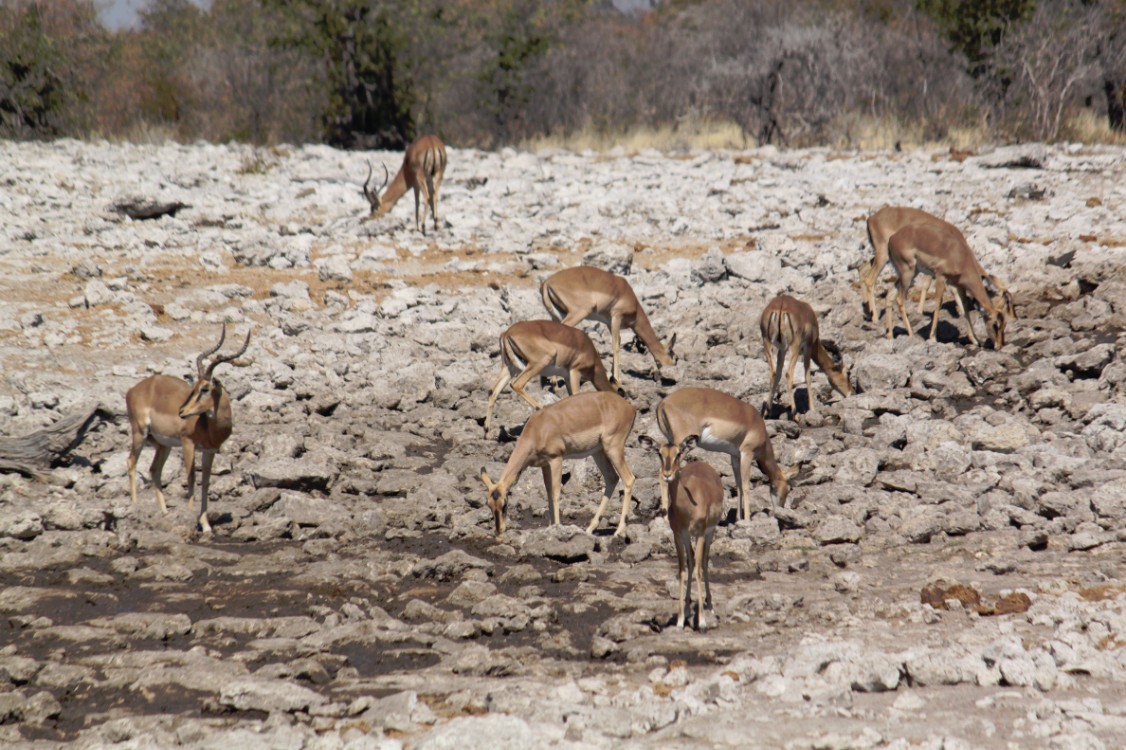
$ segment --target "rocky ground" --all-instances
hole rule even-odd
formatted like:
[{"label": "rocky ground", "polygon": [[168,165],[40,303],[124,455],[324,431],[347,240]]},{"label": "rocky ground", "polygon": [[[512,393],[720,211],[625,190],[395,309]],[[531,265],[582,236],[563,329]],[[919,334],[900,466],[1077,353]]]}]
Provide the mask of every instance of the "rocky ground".
[{"label": "rocky ground", "polygon": [[[416,234],[409,196],[382,221],[363,222],[366,158],[395,165],[396,155],[344,153],[324,147],[158,146],[68,142],[0,145],[0,436],[22,436],[99,402],[108,413],[62,465],[37,478],[0,473],[0,738],[4,747],[371,748],[659,747],[820,748],[1122,748],[1126,738],[1126,148],[1071,146],[891,153],[830,150],[606,154],[451,151],[438,233]],[[561,527],[549,528],[540,472],[530,470],[511,492],[509,531],[495,538],[478,468],[498,474],[513,444],[482,433],[486,395],[498,372],[497,335],[514,320],[545,317],[536,286],[549,272],[583,262],[627,274],[662,337],[677,333],[679,364],[655,380],[652,359],[632,347],[623,353],[625,386],[640,412],[634,434],[655,434],[652,406],[678,385],[708,385],[760,404],[768,387],[757,317],[770,297],[784,291],[811,301],[863,392],[841,400],[816,373],[819,413],[767,420],[781,464],[801,466],[789,508],[770,514],[762,477],[752,477],[757,515],[735,524],[733,499],[714,545],[712,577],[718,624],[705,633],[673,628],[676,564],[666,520],[657,511],[656,460],[631,439],[627,457],[639,478],[626,539],[610,538],[614,514],[593,537],[584,532],[601,486],[592,461],[569,461]],[[868,257],[863,218],[883,203],[918,205],[962,226],[980,261],[1014,291],[1018,313],[1002,352],[971,346],[948,298],[934,344],[864,319],[854,267]],[[216,462],[209,537],[196,533],[176,450],[168,464],[170,513],[161,515],[147,479],[136,507],[129,502],[124,391],[152,371],[187,377],[225,320],[237,339],[251,329],[254,366],[217,371],[234,396],[235,430]],[[186,203],[173,217],[132,221],[112,208],[133,198]],[[497,421],[513,434],[530,412],[511,391],[499,399]],[[734,491],[726,457],[698,453],[718,468]],[[586,326],[609,362],[607,329]]]}]

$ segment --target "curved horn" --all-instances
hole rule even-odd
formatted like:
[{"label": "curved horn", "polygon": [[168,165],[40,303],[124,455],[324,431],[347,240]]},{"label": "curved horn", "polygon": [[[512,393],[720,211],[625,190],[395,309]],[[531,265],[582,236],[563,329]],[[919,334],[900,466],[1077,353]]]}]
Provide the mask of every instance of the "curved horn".
[{"label": "curved horn", "polygon": [[218,365],[235,360],[243,354],[248,348],[252,332],[248,330],[244,343],[238,352],[232,355],[220,356],[216,357],[208,367],[206,371],[206,378],[210,379],[214,370]]},{"label": "curved horn", "polygon": [[[197,379],[201,380],[205,379],[203,364],[203,360],[207,357],[213,354],[219,350],[225,341],[226,325],[224,320],[222,325],[221,334],[218,343],[212,348],[200,354],[196,360]],[[209,368],[206,377],[210,376],[211,367]]]},{"label": "curved horn", "polygon": [[371,202],[372,198],[368,188],[373,172],[373,168],[370,162],[368,162],[368,173],[362,188],[363,194],[368,201]]},{"label": "curved horn", "polygon": [[389,181],[389,172],[385,164],[381,164],[385,172],[385,178],[383,183],[379,189],[380,192],[386,187]]}]

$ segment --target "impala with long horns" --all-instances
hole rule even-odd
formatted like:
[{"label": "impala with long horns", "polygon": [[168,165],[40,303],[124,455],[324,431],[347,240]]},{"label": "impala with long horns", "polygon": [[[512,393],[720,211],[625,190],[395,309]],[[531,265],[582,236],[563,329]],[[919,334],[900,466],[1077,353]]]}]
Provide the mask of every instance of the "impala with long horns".
[{"label": "impala with long horns", "polygon": [[224,323],[218,344],[196,357],[197,380],[193,385],[172,376],[153,375],[134,385],[126,394],[126,405],[132,437],[128,468],[132,504],[137,504],[136,465],[143,447],[151,443],[156,450],[150,469],[151,477],[161,509],[166,512],[167,507],[162,487],[161,472],[173,446],[181,446],[186,474],[186,495],[190,503],[194,490],[194,456],[198,449],[202,454],[201,510],[197,524],[205,534],[212,531],[207,515],[209,484],[214,457],[232,432],[232,411],[228,393],[214,374],[215,368],[224,363],[242,367],[251,363],[237,360],[247,351],[250,340],[249,330],[241,349],[232,355],[216,356],[206,367],[203,360],[219,351],[225,341],[226,327]]},{"label": "impala with long horns", "polygon": [[363,193],[370,206],[369,218],[383,217],[409,189],[413,190],[415,201],[415,218],[416,230],[426,233],[425,229],[427,210],[432,214],[435,232],[439,230],[438,201],[439,191],[447,163],[446,148],[436,135],[428,135],[420,138],[408,146],[401,168],[388,185],[389,173],[384,165],[385,178],[383,184],[374,190],[369,190],[372,174],[371,163],[363,188]]}]

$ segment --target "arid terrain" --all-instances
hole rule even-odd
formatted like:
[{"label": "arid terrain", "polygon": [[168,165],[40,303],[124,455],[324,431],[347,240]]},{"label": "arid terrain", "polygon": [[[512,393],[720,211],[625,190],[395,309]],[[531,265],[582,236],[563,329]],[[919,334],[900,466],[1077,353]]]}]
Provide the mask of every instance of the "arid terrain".
[{"label": "arid terrain", "polygon": [[[135,145],[62,141],[0,144],[0,438],[24,436],[100,405],[90,430],[64,459],[35,475],[0,472],[0,746],[26,748],[607,748],[611,747],[1112,749],[1126,744],[1126,148],[1071,145],[886,152],[828,150],[657,153],[487,152],[450,148],[437,232],[415,232],[410,194],[385,218],[369,222],[360,188],[369,160],[396,168],[399,154],[349,153],[318,146],[257,149],[233,145]],[[510,492],[508,531],[496,537],[479,468],[497,477],[531,408],[509,390],[498,399],[495,430],[483,435],[486,397],[499,372],[498,334],[515,321],[546,317],[537,286],[549,273],[584,262],[626,275],[663,339],[676,333],[678,363],[657,375],[653,360],[624,333],[623,385],[640,412],[625,456],[638,477],[626,535],[614,539],[615,510],[593,536],[585,532],[602,485],[592,460],[567,461],[560,527],[549,527],[542,475],[530,468]],[[659,510],[656,460],[635,438],[657,434],[653,409],[661,397],[687,384],[718,388],[759,407],[770,386],[757,322],[764,305],[779,292],[810,301],[860,392],[843,399],[815,372],[816,413],[809,413],[801,368],[796,420],[779,405],[766,420],[780,464],[799,467],[787,507],[773,510],[761,474],[751,473],[753,518],[736,523],[732,466],[723,454],[694,452],[721,472],[729,498],[712,552],[713,626],[705,632],[674,628],[677,567],[667,521]],[[913,300],[914,337],[864,316],[855,268],[870,256],[864,218],[887,203],[921,207],[961,227],[983,266],[1007,284],[1017,306],[1002,349],[973,346],[948,294],[933,343]],[[214,463],[208,536],[195,531],[199,497],[188,503],[178,449],[164,468],[170,512],[160,513],[142,454],[140,503],[130,504],[124,392],[151,372],[194,377],[196,356],[213,345],[225,320],[229,351],[251,330],[250,366],[215,370],[233,398],[234,431]],[[113,207],[134,200],[184,204],[171,216],[133,221]],[[608,366],[608,329],[584,323]]]}]

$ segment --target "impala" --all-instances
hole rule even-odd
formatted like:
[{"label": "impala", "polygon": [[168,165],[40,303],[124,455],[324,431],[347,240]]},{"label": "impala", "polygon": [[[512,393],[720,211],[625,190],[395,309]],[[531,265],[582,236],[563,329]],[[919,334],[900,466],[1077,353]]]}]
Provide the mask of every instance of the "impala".
[{"label": "impala", "polygon": [[677,627],[685,628],[686,612],[691,597],[690,568],[695,579],[697,603],[697,626],[700,631],[706,630],[705,609],[712,610],[708,564],[710,549],[723,508],[724,492],[720,477],[712,467],[700,461],[682,465],[683,458],[698,442],[698,435],[690,435],[678,445],[672,444],[659,445],[649,435],[638,438],[641,445],[655,451],[660,461],[660,483],[667,487],[670,501],[668,517],[677,553],[679,585]]},{"label": "impala", "polygon": [[809,408],[811,412],[817,410],[811,382],[811,357],[826,374],[833,388],[843,396],[851,395],[853,390],[844,371],[839,352],[833,346],[831,351],[820,338],[817,318],[811,306],[790,296],[782,295],[773,299],[764,309],[760,319],[760,328],[765,354],[770,368],[771,386],[770,394],[763,410],[765,414],[773,403],[779,386],[785,361],[789,360],[786,376],[791,416],[796,412],[793,387],[794,369],[799,356],[803,359]]},{"label": "impala", "polygon": [[675,345],[675,333],[667,347],[661,343],[630,284],[622,277],[594,267],[579,266],[560,271],[547,278],[541,285],[541,295],[545,306],[553,318],[573,327],[585,319],[593,319],[608,325],[611,331],[613,358],[612,368],[614,382],[621,383],[619,362],[620,334],[622,327],[630,328],[650,352],[658,366],[672,366],[675,361],[672,351]]},{"label": "impala", "polygon": [[202,452],[201,512],[198,521],[199,528],[208,534],[212,530],[207,517],[208,493],[213,460],[216,453],[232,432],[232,414],[229,396],[218,379],[212,376],[217,366],[228,362],[236,366],[248,366],[248,362],[235,361],[247,350],[250,339],[249,330],[241,350],[230,356],[217,356],[205,369],[204,359],[219,351],[225,339],[226,327],[224,323],[219,341],[214,347],[200,354],[196,360],[197,381],[193,385],[173,376],[153,375],[134,385],[126,394],[126,406],[132,434],[131,450],[127,462],[132,504],[137,504],[136,464],[145,443],[154,445],[156,452],[149,470],[161,510],[167,512],[161,477],[164,464],[174,446],[182,447],[189,504],[194,493],[194,457],[197,449]]},{"label": "impala", "polygon": [[497,482],[492,482],[483,466],[479,475],[488,492],[487,504],[493,512],[497,536],[504,533],[508,491],[528,466],[541,467],[554,526],[560,524],[559,499],[563,459],[592,456],[604,479],[604,490],[599,506],[587,530],[591,534],[597,527],[620,478],[625,485],[621,513],[615,536],[623,535],[635,477],[625,460],[625,446],[636,417],[636,409],[627,401],[614,393],[586,392],[569,396],[534,413],[527,421]]},{"label": "impala", "polygon": [[[969,337],[974,344],[980,344],[973,330],[971,313],[974,301],[980,307],[995,348],[999,350],[1004,344],[1007,310],[1012,310],[1011,296],[995,283],[1003,291],[992,299],[986,290],[982,269],[961,232],[952,226],[924,225],[908,225],[891,236],[888,245],[888,253],[898,275],[897,284],[889,288],[885,300],[885,315],[887,319],[887,335],[890,340],[893,336],[891,314],[892,298],[896,299],[901,317],[909,335],[914,335],[905,309],[904,298],[919,269],[935,277],[938,296],[940,300],[947,284],[953,285],[963,304]],[[936,306],[932,317],[929,340],[935,339],[939,306]]]},{"label": "impala", "polygon": [[501,371],[488,399],[484,431],[488,435],[495,403],[502,390],[510,383],[513,390],[537,411],[542,405],[524,390],[526,385],[538,375],[563,377],[569,395],[578,393],[582,382],[591,382],[597,390],[624,394],[608,377],[603,364],[589,336],[581,330],[553,321],[534,320],[519,322],[509,327],[500,337]]},{"label": "impala", "polygon": [[[877,278],[889,260],[888,243],[892,235],[904,227],[911,225],[925,225],[942,227],[946,231],[961,232],[945,220],[921,210],[908,207],[886,206],[873,213],[867,220],[867,228],[869,239],[875,254],[874,261],[864,263],[860,269],[862,292],[871,319],[876,319],[876,307],[874,286]],[[978,272],[986,283],[994,288],[1004,301],[1006,314],[1012,318],[1016,317],[1011,298],[1004,285],[994,276],[987,273],[978,265]],[[930,286],[930,278],[925,276],[918,300],[918,312],[922,315],[924,302]],[[965,317],[965,309],[961,297],[955,294],[955,303],[961,316]],[[937,292],[936,307],[941,307],[943,294]]]},{"label": "impala", "polygon": [[[662,400],[657,406],[656,422],[667,443],[679,446],[689,435],[699,435],[699,448],[729,454],[738,491],[740,517],[746,519],[750,516],[749,474],[752,458],[770,482],[773,505],[785,506],[789,491],[789,479],[798,473],[796,469],[782,469],[777,463],[765,424],[758,411],[744,402],[725,393],[707,388],[692,387],[679,389]],[[668,487],[661,483],[661,502],[664,509],[669,507]]]},{"label": "impala", "polygon": [[369,190],[372,173],[371,164],[363,188],[363,193],[370,205],[369,218],[378,218],[386,214],[408,189],[414,190],[416,229],[425,234],[427,208],[432,212],[435,231],[438,231],[438,195],[447,161],[447,154],[443,143],[437,136],[428,135],[420,138],[408,146],[401,168],[388,186],[388,171],[384,165],[385,179],[383,185],[373,191]]}]

